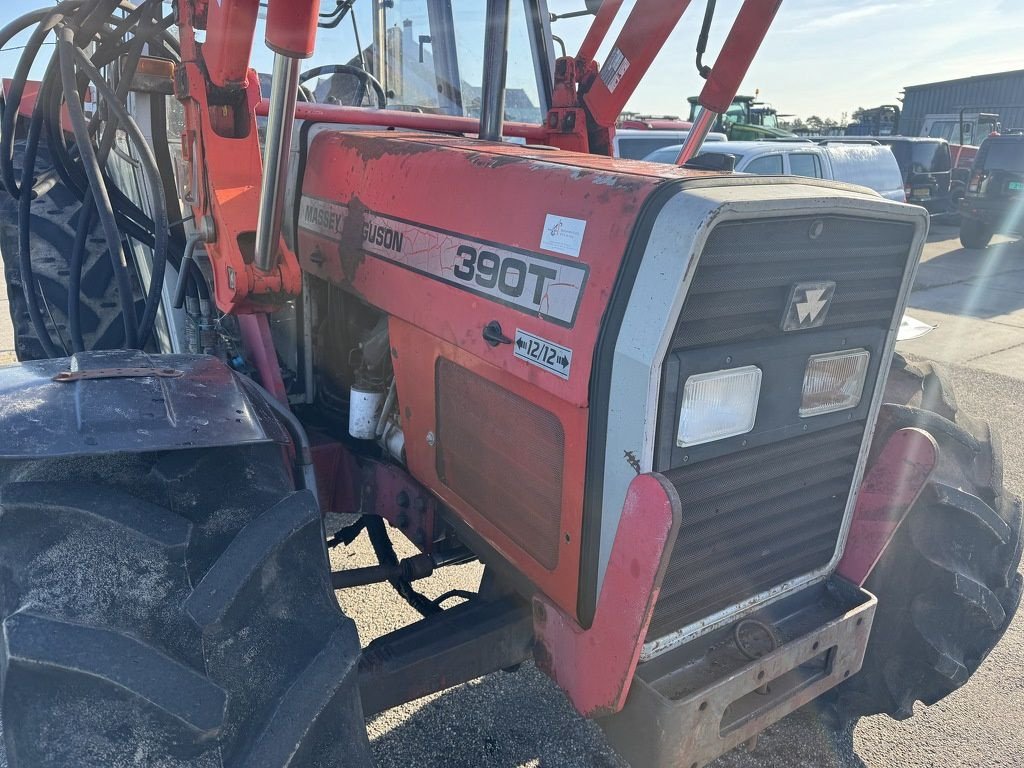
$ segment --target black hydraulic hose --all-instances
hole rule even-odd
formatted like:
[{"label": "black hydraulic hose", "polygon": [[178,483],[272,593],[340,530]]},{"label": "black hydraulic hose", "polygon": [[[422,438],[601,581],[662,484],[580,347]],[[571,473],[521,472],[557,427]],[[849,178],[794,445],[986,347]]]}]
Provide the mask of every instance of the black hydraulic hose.
[{"label": "black hydraulic hose", "polygon": [[201,267],[193,260],[191,267],[192,278],[200,300],[205,300],[209,301],[211,299],[210,288]]},{"label": "black hydraulic hose", "polygon": [[[162,185],[163,175],[144,138],[123,104],[145,42],[153,44],[151,50],[177,59],[180,47],[169,30],[174,16],[161,17],[159,0],[149,0],[138,6],[123,0],[65,0],[54,6],[24,14],[0,29],[0,47],[32,25],[37,25],[20,59],[0,123],[0,183],[19,200],[20,255],[30,319],[47,355],[58,353],[44,321],[31,263],[31,200],[49,191],[58,178],[83,202],[70,263],[69,321],[74,348],[83,348],[80,317],[81,270],[89,234],[97,217],[101,221],[115,273],[129,347],[146,344],[155,322],[169,249],[167,191]],[[153,191],[155,222],[106,177],[102,167],[114,145],[119,121],[142,154],[141,164]],[[20,188],[14,166],[14,135],[28,73],[48,33],[63,22],[74,24],[73,30],[60,29],[60,41],[38,92],[30,129],[31,145],[24,154]],[[141,322],[138,326],[121,232],[154,249],[151,279]],[[127,53],[128,57],[116,95],[97,70]],[[101,96],[94,118],[86,124],[79,94],[92,80]],[[35,179],[35,167],[44,128],[53,167]],[[190,290],[201,296],[210,294],[200,267],[187,266]],[[75,146],[69,149],[62,125],[62,90],[65,96],[75,138]],[[103,119],[107,120],[97,156],[91,142]],[[76,47],[95,40],[97,44],[92,60]],[[122,17],[113,16],[118,7],[129,12]],[[76,66],[69,53],[83,60]]]},{"label": "black hydraulic hose", "polygon": [[[16,174],[13,163],[15,126],[22,97],[29,78],[29,73],[40,48],[51,30],[64,19],[64,13],[78,8],[81,4],[81,0],[67,0],[49,11],[37,24],[20,57],[11,81],[6,100],[6,106],[0,124],[0,180],[11,196],[18,196],[20,191],[15,178]],[[0,32],[0,42],[7,28]],[[17,24],[19,20],[15,20],[9,27]]]},{"label": "black hydraulic hose", "polygon": [[74,31],[66,27],[60,31],[57,44],[61,75],[65,99],[80,157],[89,182],[107,244],[115,277],[125,330],[126,346],[130,348],[138,347],[138,326],[134,308],[132,286],[121,236],[97,156],[92,146],[85,114],[77,97],[77,79],[75,69],[75,56]]},{"label": "black hydraulic hose", "polygon": [[[69,268],[69,283],[67,312],[71,329],[72,345],[75,351],[84,351],[84,340],[81,333],[81,278],[88,234],[96,212],[94,191],[91,185],[85,192],[79,212],[79,226],[76,236]],[[133,76],[138,66],[146,41],[144,34],[139,34],[132,41],[115,97],[122,104],[128,94]],[[100,167],[104,167],[116,140],[118,121],[117,116],[112,114],[101,137],[97,159]],[[139,334],[139,346],[144,348],[147,338],[143,327]],[[134,296],[129,294],[128,301],[133,318],[135,313]],[[121,299],[122,312],[127,303]]]},{"label": "black hydraulic hose", "polygon": [[23,292],[33,329],[46,355],[51,358],[59,356],[59,352],[53,343],[40,310],[31,260],[31,224],[30,220],[32,196],[31,191],[33,183],[32,178],[42,127],[42,113],[41,104],[37,101],[30,124],[24,156],[22,191],[18,199],[19,247],[19,266]]},{"label": "black hydraulic hose", "polygon": [[197,232],[188,238],[183,256],[180,265],[178,278],[171,306],[175,309],[180,309],[184,306],[186,289],[192,279],[192,269],[195,249],[202,240],[202,236]]},{"label": "black hydraulic hose", "polygon": [[[366,523],[366,530],[379,563],[386,568],[391,568],[400,565],[382,518],[375,516],[367,516]],[[407,579],[399,577],[390,579],[389,582],[399,595],[413,608],[423,616],[427,616],[444,610],[424,595],[418,592]]]},{"label": "black hydraulic hose", "polygon": [[112,15],[115,10],[120,6],[120,0],[95,0],[95,4],[82,21],[77,25],[81,34],[84,39],[80,42],[85,42],[99,32],[101,28]]},{"label": "black hydraulic hose", "polygon": [[710,29],[715,10],[716,0],[707,0],[707,4],[704,18],[698,40],[696,52],[696,65],[698,73],[702,78],[707,79],[711,72],[711,67],[707,65],[703,64],[702,58],[706,51]]},{"label": "black hydraulic hose", "polygon": [[[116,116],[138,150],[140,162],[149,181],[154,211],[154,235],[155,239],[150,276],[150,282],[142,318],[138,327],[138,336],[143,346],[151,335],[159,308],[169,245],[169,223],[166,200],[158,166],[152,151],[141,130],[126,108],[93,65],[85,52],[73,46],[66,38],[61,43],[69,53],[77,59],[80,67],[93,83],[111,111]],[[87,150],[92,153],[91,144]]]},{"label": "black hydraulic hose", "polygon": [[[158,136],[154,135],[153,148],[165,189],[165,196],[168,202],[168,215],[174,217],[175,221],[171,226],[171,238],[177,248],[187,241],[182,220],[182,213],[177,193],[173,163],[165,131],[160,131]],[[198,264],[192,261],[188,268],[189,272],[188,292],[202,300],[208,300],[210,295],[205,276]],[[151,125],[163,127],[167,125],[166,98],[153,98],[151,102]],[[158,43],[151,46],[150,51],[158,55],[169,52]],[[182,271],[183,253],[176,266],[180,273]]]},{"label": "black hydraulic hose", "polygon": [[[19,59],[6,99],[6,108],[0,122],[0,183],[15,197],[18,193],[13,162],[14,129],[29,72],[49,31],[66,16],[80,9],[88,0],[66,0],[51,8],[44,8],[24,14],[0,29],[0,48],[4,47],[13,37],[31,26],[37,26]],[[134,12],[135,8],[131,3],[119,0],[118,6]],[[173,37],[167,33],[168,38],[173,44]],[[99,0],[93,0],[94,7]],[[62,181],[69,181],[62,176]],[[47,137],[52,140],[52,134]]]},{"label": "black hydraulic hose", "polygon": [[288,406],[280,401],[261,385],[252,379],[241,374],[236,374],[238,381],[256,397],[264,401],[277,417],[292,439],[294,452],[293,464],[296,486],[310,491],[318,498],[318,488],[311,444],[304,427],[301,422]]},{"label": "black hydraulic hose", "polygon": [[[89,184],[86,174],[75,161],[75,148],[68,148],[61,118],[62,90],[59,86],[48,90],[47,106],[50,117],[46,124],[47,140],[54,169],[63,184],[81,201]],[[97,68],[107,65],[129,50],[132,41],[124,42],[104,32],[108,40],[100,46],[93,61]],[[111,192],[115,210],[120,221],[124,216],[131,216],[144,226],[152,224],[141,210],[115,187]],[[95,133],[100,123],[100,117],[97,113],[89,123],[90,135]],[[130,3],[121,2],[121,8],[135,8]],[[54,70],[53,79],[59,78],[59,71]]]},{"label": "black hydraulic hose", "polygon": [[78,214],[78,224],[69,266],[68,313],[70,338],[74,352],[86,351],[81,328],[80,298],[82,271],[86,249],[86,243],[96,220],[96,209],[90,197],[89,204],[84,203],[80,206]]},{"label": "black hydraulic hose", "polygon": [[[80,166],[75,161],[75,147],[68,149],[60,119],[61,91],[58,87],[54,92],[56,99],[48,101],[51,118],[47,123],[52,159],[56,170],[64,183],[80,200],[84,200],[88,180]],[[133,238],[152,246],[152,237],[147,237],[144,232],[151,232],[154,226],[153,220],[115,185],[107,185],[119,225]],[[108,44],[98,50],[93,60],[93,66],[97,68],[110,63],[130,50],[131,41],[112,47]],[[160,175],[167,178],[173,186],[173,173],[168,156],[167,164]],[[98,113],[90,122],[90,134],[94,134],[101,122]],[[185,238],[183,232],[178,239],[183,243]],[[165,190],[165,198],[170,199],[174,190],[170,195]],[[161,28],[169,21],[165,18],[161,23]],[[181,219],[180,212],[175,219]]]}]

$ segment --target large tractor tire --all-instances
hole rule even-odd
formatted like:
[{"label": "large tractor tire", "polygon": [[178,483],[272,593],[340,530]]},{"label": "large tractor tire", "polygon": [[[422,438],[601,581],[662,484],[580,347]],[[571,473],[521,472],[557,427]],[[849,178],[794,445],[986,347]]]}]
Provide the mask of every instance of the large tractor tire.
[{"label": "large tractor tire", "polygon": [[[50,191],[31,203],[30,249],[35,287],[43,317],[53,342],[59,350],[70,353],[72,346],[69,333],[68,302],[70,263],[76,231],[83,224],[79,220],[80,203],[71,190],[58,181]],[[81,278],[81,327],[85,349],[116,349],[124,346],[125,335],[113,270],[103,234],[95,221],[87,243]],[[0,190],[0,252],[3,262],[17,358],[22,361],[40,359],[47,357],[30,320],[20,265],[18,201]],[[45,144],[40,147],[36,165],[38,176],[51,168]],[[20,180],[22,141],[15,146],[15,165]],[[140,293],[132,298],[137,310],[142,297]]]},{"label": "large tractor tire", "polygon": [[877,445],[896,429],[916,426],[929,432],[939,444],[939,459],[932,476],[864,586],[878,597],[878,607],[862,671],[835,690],[829,702],[841,723],[881,712],[899,720],[911,717],[916,700],[931,706],[960,687],[975,672],[1007,628],[1021,600],[1022,578],[1018,571],[1022,553],[1020,499],[1004,491],[999,439],[989,425],[960,411],[943,371],[926,362],[912,362],[897,355],[886,387],[886,401],[879,420]]},{"label": "large tractor tire", "polygon": [[10,463],[0,467],[0,607],[2,611],[0,714],[9,768],[246,767],[332,768],[370,765],[369,748],[357,685],[358,639],[354,624],[341,613],[331,589],[321,521],[311,492],[294,490],[279,447],[266,444],[252,447]]}]

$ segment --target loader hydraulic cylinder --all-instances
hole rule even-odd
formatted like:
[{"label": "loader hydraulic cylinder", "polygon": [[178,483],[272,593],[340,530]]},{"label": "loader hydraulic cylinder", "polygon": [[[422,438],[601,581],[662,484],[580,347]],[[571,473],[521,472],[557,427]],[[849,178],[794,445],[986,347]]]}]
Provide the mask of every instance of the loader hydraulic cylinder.
[{"label": "loader hydraulic cylinder", "polygon": [[261,192],[258,214],[254,265],[263,272],[273,271],[276,266],[281,233],[283,207],[293,124],[299,83],[300,61],[312,55],[317,24],[318,4],[313,0],[289,3],[278,0],[268,5],[266,42],[275,53],[273,70]]}]

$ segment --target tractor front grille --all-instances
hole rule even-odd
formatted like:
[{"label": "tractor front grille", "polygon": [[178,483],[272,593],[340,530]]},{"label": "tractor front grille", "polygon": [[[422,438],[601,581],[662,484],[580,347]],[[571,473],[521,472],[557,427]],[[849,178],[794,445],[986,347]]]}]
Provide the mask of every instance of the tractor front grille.
[{"label": "tractor front grille", "polygon": [[830,429],[664,473],[680,494],[683,520],[649,631],[649,638],[657,638],[736,603],[738,598],[754,595],[826,565],[834,552],[853,477],[864,428],[862,421]]},{"label": "tractor front grille", "polygon": [[[696,269],[664,361],[654,466],[676,486],[682,502],[682,524],[647,636],[653,641],[825,567],[835,554],[870,412],[873,393],[909,260],[915,228],[910,224],[840,216],[811,216],[723,223],[711,233]],[[757,365],[763,373],[756,423],[750,433],[686,449],[675,443],[683,384],[690,375],[746,365]],[[867,348],[872,359],[861,403],[852,410],[800,419],[800,391],[808,356],[852,348]],[[794,285],[817,281],[835,282],[835,293],[822,326],[785,332],[782,324]]]}]

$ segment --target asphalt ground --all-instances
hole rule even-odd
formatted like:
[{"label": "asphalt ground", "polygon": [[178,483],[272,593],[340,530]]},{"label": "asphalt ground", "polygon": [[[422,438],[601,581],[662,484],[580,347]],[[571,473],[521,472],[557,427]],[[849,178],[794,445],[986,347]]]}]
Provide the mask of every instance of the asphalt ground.
[{"label": "asphalt ground", "polygon": [[[934,226],[910,304],[912,314],[937,328],[923,338],[901,345],[906,352],[947,362],[961,407],[998,425],[1003,435],[1006,484],[1015,494],[1024,492],[1024,263],[1024,244],[1000,238],[985,251],[961,250],[954,227]],[[811,712],[799,712],[763,733],[753,753],[740,749],[715,761],[714,768],[837,768],[927,766],[1023,766],[1024,760],[1024,616],[1022,612],[979,671],[961,690],[931,708],[918,704],[914,718],[900,723],[881,717],[863,719],[851,732],[835,735],[822,728]],[[501,672],[381,714],[367,721],[373,750],[379,768],[416,765],[422,768],[540,767],[551,768],[601,768],[625,765],[608,746],[598,726],[578,716],[554,684],[527,662],[515,672]],[[418,616],[385,585],[350,589],[338,595],[344,610],[356,620],[363,643],[415,620]],[[452,588],[476,589],[482,569],[476,564],[450,568],[416,586],[433,598]],[[373,555],[362,538],[352,546],[331,551],[335,568],[373,565]],[[13,361],[13,342],[5,294],[0,295],[0,364]],[[399,555],[413,554],[412,547],[396,536]]]}]

